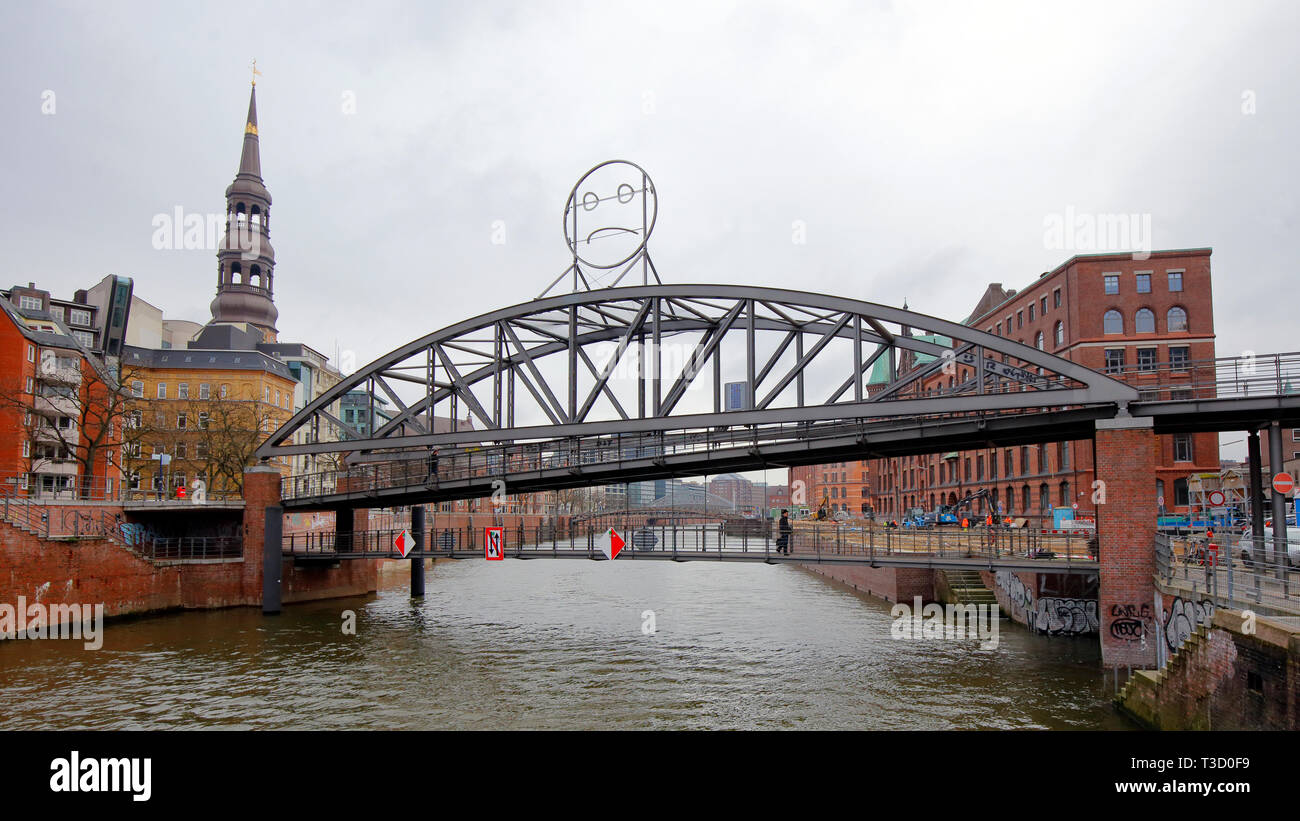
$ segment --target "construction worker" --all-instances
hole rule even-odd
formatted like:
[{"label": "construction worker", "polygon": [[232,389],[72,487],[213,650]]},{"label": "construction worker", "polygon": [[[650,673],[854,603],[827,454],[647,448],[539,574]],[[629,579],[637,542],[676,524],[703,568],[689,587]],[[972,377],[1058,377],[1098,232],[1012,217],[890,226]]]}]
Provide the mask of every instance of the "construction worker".
[{"label": "construction worker", "polygon": [[994,522],[992,513],[990,512],[986,518],[986,527],[992,529]]},{"label": "construction worker", "polygon": [[969,518],[963,516],[961,523],[963,530],[969,530]]}]

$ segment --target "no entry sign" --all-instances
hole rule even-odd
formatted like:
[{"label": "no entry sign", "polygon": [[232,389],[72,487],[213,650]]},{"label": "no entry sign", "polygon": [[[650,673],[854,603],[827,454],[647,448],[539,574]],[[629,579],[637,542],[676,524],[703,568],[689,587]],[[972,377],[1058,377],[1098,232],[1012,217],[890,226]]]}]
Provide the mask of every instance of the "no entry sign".
[{"label": "no entry sign", "polygon": [[503,560],[504,556],[503,545],[503,541],[504,527],[485,527],[485,558],[488,560]]},{"label": "no entry sign", "polygon": [[1289,473],[1285,472],[1279,472],[1273,478],[1272,486],[1277,493],[1285,495],[1291,492],[1295,486],[1295,481]]}]

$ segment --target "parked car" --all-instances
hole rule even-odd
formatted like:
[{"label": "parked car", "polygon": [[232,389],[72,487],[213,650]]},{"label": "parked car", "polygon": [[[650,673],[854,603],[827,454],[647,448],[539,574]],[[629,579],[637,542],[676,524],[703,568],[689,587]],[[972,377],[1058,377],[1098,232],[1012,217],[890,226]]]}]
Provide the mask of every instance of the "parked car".
[{"label": "parked car", "polygon": [[[1260,547],[1254,540],[1252,527],[1247,526],[1237,544],[1238,556],[1245,565],[1250,566],[1256,562],[1253,557]],[[1293,568],[1300,568],[1300,542],[1295,541],[1289,536],[1286,545],[1287,561],[1289,566]],[[1269,561],[1273,554],[1273,535],[1270,528],[1266,528],[1263,540],[1263,554],[1260,558],[1261,562]]]}]

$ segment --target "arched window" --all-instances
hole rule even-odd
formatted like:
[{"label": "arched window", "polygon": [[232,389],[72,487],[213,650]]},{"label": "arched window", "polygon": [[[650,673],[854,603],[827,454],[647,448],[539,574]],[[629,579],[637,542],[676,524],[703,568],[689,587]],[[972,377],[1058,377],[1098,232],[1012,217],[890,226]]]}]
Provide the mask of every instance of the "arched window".
[{"label": "arched window", "polygon": [[1045,482],[1040,485],[1039,494],[1040,512],[1045,513],[1049,510],[1050,504],[1050,499],[1048,486]]},{"label": "arched window", "polygon": [[1123,334],[1123,318],[1121,313],[1117,310],[1109,310],[1105,312],[1103,320],[1105,334]]},{"label": "arched window", "polygon": [[1173,307],[1168,311],[1167,318],[1167,332],[1186,332],[1188,329],[1188,322],[1187,313],[1182,307]]},{"label": "arched window", "polygon": [[1135,333],[1156,333],[1155,320],[1155,316],[1153,312],[1146,308],[1141,308],[1136,312],[1135,319]]},{"label": "arched window", "polygon": [[1063,322],[1059,321],[1055,324],[1055,343],[1058,347],[1064,345],[1064,327]]},{"label": "arched window", "polygon": [[1035,347],[1040,350],[1045,350],[1044,335],[1041,331],[1037,333],[1035,341]]},{"label": "arched window", "polygon": [[1022,509],[1026,514],[1031,510],[1030,491],[1030,487],[1026,484],[1022,486]]},{"label": "arched window", "polygon": [[1015,507],[1015,495],[1013,486],[1008,486],[1006,494],[1006,513],[1010,514],[1014,513]]},{"label": "arched window", "polygon": [[1072,501],[1070,498],[1070,485],[1068,481],[1062,481],[1059,487],[1059,504],[1064,507],[1072,505]]},{"label": "arched window", "polygon": [[236,262],[231,265],[231,282],[235,284],[242,284],[243,280],[242,268],[241,264]]}]

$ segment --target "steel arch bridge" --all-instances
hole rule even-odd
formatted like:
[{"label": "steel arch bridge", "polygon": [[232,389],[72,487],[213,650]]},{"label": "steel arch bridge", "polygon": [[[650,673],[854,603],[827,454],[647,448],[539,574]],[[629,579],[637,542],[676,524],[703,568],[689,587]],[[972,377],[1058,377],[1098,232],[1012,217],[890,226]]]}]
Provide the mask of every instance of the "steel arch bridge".
[{"label": "steel arch bridge", "polygon": [[[914,439],[919,425],[930,432],[934,449],[952,446],[937,430],[1014,428],[1016,415],[1051,421],[1051,436],[1090,435],[1092,420],[1121,413],[1139,396],[1131,386],[1042,350],[937,317],[848,298],[752,285],[657,284],[574,292],[513,305],[462,321],[414,340],[358,370],[302,409],[258,448],[259,459],[302,454],[329,458],[330,467],[286,480],[284,498],[288,507],[328,507],[366,499],[396,504],[484,496],[501,480],[516,492],[822,461],[837,452],[888,454],[890,442]],[[392,416],[364,433],[341,419],[340,399],[359,389],[369,420],[386,397]]]}]

